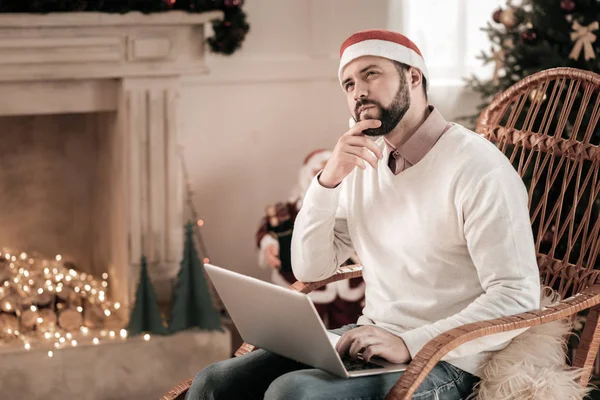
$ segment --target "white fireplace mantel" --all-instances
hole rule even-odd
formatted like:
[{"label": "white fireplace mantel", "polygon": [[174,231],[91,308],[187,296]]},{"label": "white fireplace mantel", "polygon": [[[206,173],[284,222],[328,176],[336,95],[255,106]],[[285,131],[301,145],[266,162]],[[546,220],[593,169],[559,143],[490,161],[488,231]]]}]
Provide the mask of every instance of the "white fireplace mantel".
[{"label": "white fireplace mantel", "polygon": [[126,305],[130,302],[137,268],[131,268],[139,263],[142,254],[146,255],[159,292],[162,281],[166,293],[177,270],[183,248],[184,197],[177,131],[179,125],[177,104],[182,76],[208,73],[205,63],[205,24],[222,17],[221,11],[196,14],[174,11],[154,14],[54,13],[42,15],[24,14],[0,14],[0,116],[20,116],[74,113],[107,113],[114,115],[114,123],[106,123],[110,135],[110,169],[102,184],[110,191],[111,211],[107,215],[110,233],[102,246],[108,252],[100,262],[107,263],[114,298]]}]

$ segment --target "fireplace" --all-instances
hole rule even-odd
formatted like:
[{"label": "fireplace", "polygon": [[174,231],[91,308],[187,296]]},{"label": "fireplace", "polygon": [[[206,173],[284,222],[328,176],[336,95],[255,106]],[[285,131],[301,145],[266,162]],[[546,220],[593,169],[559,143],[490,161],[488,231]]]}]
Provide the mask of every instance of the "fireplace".
[{"label": "fireplace", "polygon": [[222,14],[218,12],[195,14],[171,12],[150,15],[135,13],[116,15],[92,13],[75,13],[40,15],[0,15],[0,133],[0,247],[53,256],[57,254],[74,263],[80,271],[97,276],[108,273],[109,297],[122,305],[120,313],[125,317],[133,298],[142,254],[146,256],[159,301],[168,301],[183,249],[184,189],[177,135],[179,82],[182,76],[207,73],[204,58],[204,25]]}]

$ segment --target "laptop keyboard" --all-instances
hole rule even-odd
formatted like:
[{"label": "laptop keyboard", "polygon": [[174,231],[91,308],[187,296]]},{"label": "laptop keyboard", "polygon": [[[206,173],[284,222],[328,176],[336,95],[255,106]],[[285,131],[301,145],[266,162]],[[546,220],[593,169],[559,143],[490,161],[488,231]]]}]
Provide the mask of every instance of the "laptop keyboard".
[{"label": "laptop keyboard", "polygon": [[361,370],[374,369],[383,368],[382,366],[366,361],[362,359],[354,359],[347,354],[341,357],[342,362],[347,371],[356,371]]}]

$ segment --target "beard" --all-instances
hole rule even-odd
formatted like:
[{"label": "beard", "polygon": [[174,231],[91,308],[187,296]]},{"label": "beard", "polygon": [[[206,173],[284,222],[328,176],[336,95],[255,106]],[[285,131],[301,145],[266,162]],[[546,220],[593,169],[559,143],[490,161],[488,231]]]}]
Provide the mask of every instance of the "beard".
[{"label": "beard", "polygon": [[373,137],[382,136],[387,134],[395,128],[405,115],[410,106],[410,97],[408,87],[406,83],[406,79],[403,74],[400,74],[401,78],[400,86],[391,104],[387,108],[377,101],[368,99],[359,99],[356,104],[355,111],[355,120],[360,121],[361,119],[357,109],[364,105],[373,105],[379,112],[379,117],[372,117],[368,116],[362,119],[379,119],[382,125],[377,128],[370,128],[363,131],[365,135]]}]

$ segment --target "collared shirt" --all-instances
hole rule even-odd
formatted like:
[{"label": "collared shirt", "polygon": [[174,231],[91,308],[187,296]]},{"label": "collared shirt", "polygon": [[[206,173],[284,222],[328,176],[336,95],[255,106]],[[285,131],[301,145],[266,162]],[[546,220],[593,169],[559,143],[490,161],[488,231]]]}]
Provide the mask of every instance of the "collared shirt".
[{"label": "collared shirt", "polygon": [[396,175],[421,161],[429,151],[452,124],[447,122],[435,107],[429,105],[430,114],[423,123],[411,137],[402,145],[398,146],[384,138],[388,149],[391,153],[388,165],[391,171]]}]

